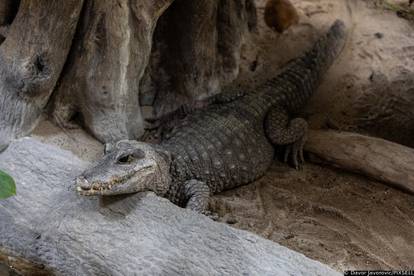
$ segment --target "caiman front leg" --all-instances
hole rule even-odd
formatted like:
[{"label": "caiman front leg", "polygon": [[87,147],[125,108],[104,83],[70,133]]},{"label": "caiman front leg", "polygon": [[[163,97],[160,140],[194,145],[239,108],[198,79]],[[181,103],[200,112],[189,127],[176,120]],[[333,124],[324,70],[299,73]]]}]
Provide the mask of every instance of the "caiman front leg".
[{"label": "caiman front leg", "polygon": [[209,199],[210,195],[210,188],[204,182],[193,179],[185,182],[184,187],[184,195],[187,201],[186,208],[202,214],[209,215],[208,208]]},{"label": "caiman front leg", "polygon": [[289,120],[289,116],[287,110],[282,107],[272,107],[269,112],[265,121],[265,130],[268,137],[273,144],[286,146],[284,158],[284,162],[287,162],[290,156],[292,160],[293,164],[296,169],[300,169],[300,164],[304,163],[303,148],[306,141],[307,140],[308,124],[303,118],[296,118],[292,120]]}]

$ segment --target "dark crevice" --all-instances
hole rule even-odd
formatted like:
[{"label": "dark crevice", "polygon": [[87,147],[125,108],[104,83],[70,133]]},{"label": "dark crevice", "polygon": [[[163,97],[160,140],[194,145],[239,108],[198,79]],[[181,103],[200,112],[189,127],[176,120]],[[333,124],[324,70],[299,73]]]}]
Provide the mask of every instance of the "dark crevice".
[{"label": "dark crevice", "polygon": [[257,30],[258,19],[257,16],[257,10],[256,5],[254,0],[247,0],[246,2],[247,20],[248,28],[250,32],[258,31]]},{"label": "dark crevice", "polygon": [[94,40],[97,46],[97,51],[101,53],[102,56],[105,52],[105,50],[107,42],[106,43],[107,38],[106,21],[106,17],[105,13],[103,13],[99,15],[99,18],[96,26],[95,33],[95,40]]},{"label": "dark crevice", "polygon": [[16,16],[20,6],[20,0],[13,0],[15,1],[10,1],[10,4],[9,9],[7,15],[7,16],[5,19],[5,25],[11,25],[14,20]]},{"label": "dark crevice", "polygon": [[81,125],[79,126],[85,127],[84,120],[84,118],[81,112],[77,111],[78,112],[74,112],[74,114],[70,117],[69,122],[72,123],[76,124],[77,125]]},{"label": "dark crevice", "polygon": [[38,74],[41,74],[45,72],[46,70],[46,65],[43,58],[41,57],[43,56],[37,56],[34,63],[35,67],[36,70]]}]

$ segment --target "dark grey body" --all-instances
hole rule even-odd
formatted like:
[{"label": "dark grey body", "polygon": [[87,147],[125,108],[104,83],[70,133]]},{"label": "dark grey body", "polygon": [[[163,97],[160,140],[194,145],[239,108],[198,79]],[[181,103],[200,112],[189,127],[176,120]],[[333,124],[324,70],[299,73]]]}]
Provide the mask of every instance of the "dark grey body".
[{"label": "dark grey body", "polygon": [[[172,154],[172,161],[171,174],[174,178],[167,197],[174,202],[180,203],[182,195],[181,186],[186,180],[195,179],[207,184],[211,193],[215,193],[249,183],[262,176],[270,166],[274,156],[274,148],[272,144],[277,144],[269,136],[269,132],[286,130],[289,126],[289,114],[299,110],[311,96],[319,84],[322,76],[341,49],[345,38],[343,22],[337,21],[331,28],[327,35],[323,37],[314,45],[313,49],[301,57],[293,61],[276,77],[268,81],[231,102],[219,103],[197,112],[191,115],[175,127],[169,138],[162,142],[161,146]],[[273,119],[273,131],[266,122],[270,109],[277,111]],[[278,137],[283,146],[283,140],[289,140],[294,133],[287,132],[278,134],[285,137]]]},{"label": "dark grey body", "polygon": [[233,90],[218,97],[218,102],[204,109],[196,111],[177,124],[167,138],[159,145],[153,145],[136,141],[120,141],[92,168],[84,172],[77,180],[79,194],[85,195],[109,195],[147,191],[153,191],[177,204],[204,214],[208,205],[208,199],[211,194],[246,184],[255,180],[263,175],[270,165],[274,156],[274,145],[286,146],[285,161],[290,157],[296,169],[303,160],[303,146],[306,140],[307,130],[307,122],[300,118],[290,118],[292,114],[302,108],[318,86],[323,75],[341,50],[345,40],[344,24],[338,20],[324,36],[319,39],[311,50],[289,63],[279,75],[248,91]]},{"label": "dark grey body", "polygon": [[273,147],[266,135],[264,129],[264,121],[268,108],[264,105],[252,105],[252,97],[246,95],[242,98],[230,103],[214,105],[191,116],[181,123],[166,141],[162,142],[161,146],[169,151],[172,155],[172,162],[171,173],[173,180],[168,196],[173,202],[177,202],[180,198],[181,191],[179,191],[181,184],[186,180],[194,179],[202,181],[208,185],[211,193],[215,193],[249,183],[262,176],[271,164],[274,153]]}]

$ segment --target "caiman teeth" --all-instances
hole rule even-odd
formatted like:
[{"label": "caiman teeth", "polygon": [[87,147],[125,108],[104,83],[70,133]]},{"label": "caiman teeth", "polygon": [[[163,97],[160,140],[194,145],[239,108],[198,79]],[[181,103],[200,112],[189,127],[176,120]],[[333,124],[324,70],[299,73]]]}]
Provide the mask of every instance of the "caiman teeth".
[{"label": "caiman teeth", "polygon": [[111,184],[103,186],[98,186],[98,184],[95,184],[91,187],[87,187],[77,186],[76,189],[81,195],[93,195],[99,192],[111,190],[113,186]]},{"label": "caiman teeth", "polygon": [[76,189],[79,194],[84,195],[95,195],[100,193],[101,192],[110,191],[114,187],[122,183],[130,178],[130,175],[123,175],[125,176],[111,178],[111,180],[105,183],[97,183],[89,182],[85,179],[84,178],[83,182],[88,184],[86,188],[81,185],[77,186]]}]

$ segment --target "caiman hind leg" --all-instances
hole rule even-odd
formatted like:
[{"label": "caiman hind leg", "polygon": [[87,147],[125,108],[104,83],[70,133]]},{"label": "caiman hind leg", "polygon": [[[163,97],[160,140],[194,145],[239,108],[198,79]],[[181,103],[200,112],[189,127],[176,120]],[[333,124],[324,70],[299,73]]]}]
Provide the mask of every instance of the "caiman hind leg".
[{"label": "caiman hind leg", "polygon": [[282,107],[272,107],[269,112],[265,121],[265,130],[268,137],[273,144],[286,146],[284,158],[284,162],[287,162],[290,156],[292,160],[293,164],[296,169],[300,169],[300,164],[304,163],[303,148],[307,138],[308,124],[303,118],[297,118],[290,120],[287,110]]}]

